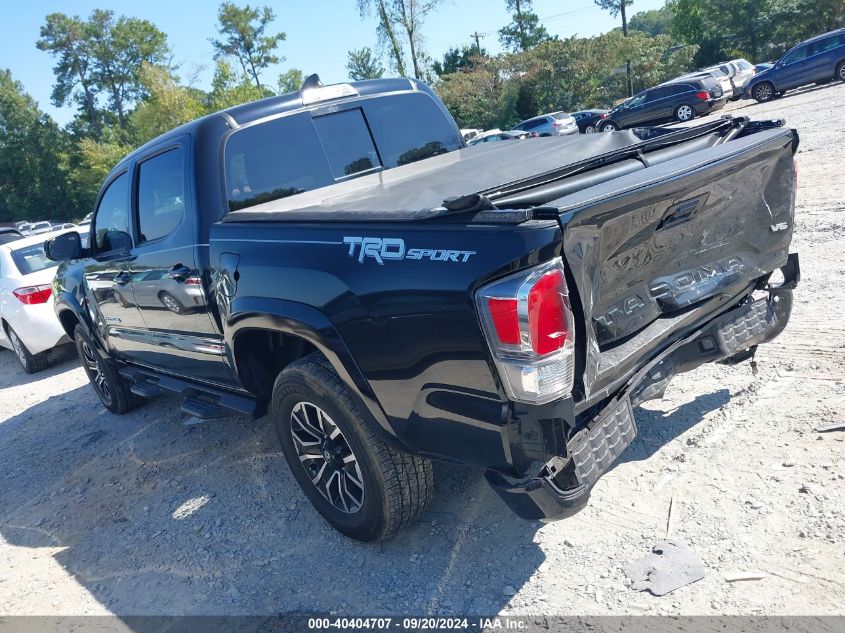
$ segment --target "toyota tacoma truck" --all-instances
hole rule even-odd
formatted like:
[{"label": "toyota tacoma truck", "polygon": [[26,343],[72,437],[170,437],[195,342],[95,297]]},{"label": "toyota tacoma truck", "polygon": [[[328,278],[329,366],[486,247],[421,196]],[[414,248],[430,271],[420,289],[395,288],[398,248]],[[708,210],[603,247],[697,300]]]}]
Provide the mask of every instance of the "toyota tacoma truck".
[{"label": "toyota tacoma truck", "polygon": [[53,285],[55,309],[103,406],[123,414],[149,398],[176,393],[191,423],[237,413],[254,417],[269,415],[292,473],[317,511],[335,528],[356,540],[382,540],[416,519],[433,493],[431,459],[484,466],[489,484],[518,516],[534,520],[562,519],[583,507],[593,486],[636,436],[635,406],[662,395],[672,376],[712,361],[731,365],[752,359],[757,348],[785,328],[799,274],[798,257],[791,253],[798,135],[781,121],[723,119],[683,129],[635,129],[603,135],[539,138],[466,147],[453,119],[427,85],[397,78],[325,86],[313,75],[300,91],[228,109],[174,129],[131,153],[107,176],[96,202],[87,249],[74,232],[55,237],[45,244],[49,257],[62,262]]}]

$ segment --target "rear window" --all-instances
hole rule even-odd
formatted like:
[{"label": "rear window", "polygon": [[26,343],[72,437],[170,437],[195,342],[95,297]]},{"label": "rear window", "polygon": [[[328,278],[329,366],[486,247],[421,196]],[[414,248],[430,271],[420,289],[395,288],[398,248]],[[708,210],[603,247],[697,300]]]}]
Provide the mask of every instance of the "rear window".
[{"label": "rear window", "polygon": [[551,114],[554,118],[559,120],[567,118],[571,115],[565,112],[558,112],[556,113]]},{"label": "rear window", "polygon": [[461,138],[448,117],[430,96],[418,93],[362,100],[359,107],[326,114],[312,116],[310,112],[299,113],[252,126],[233,133],[227,141],[224,156],[229,209],[234,210],[308,191],[369,172],[400,166],[462,148]]},{"label": "rear window", "polygon": [[43,243],[38,243],[10,251],[12,258],[20,274],[26,275],[50,268],[58,266],[58,262],[50,260],[46,256]]}]

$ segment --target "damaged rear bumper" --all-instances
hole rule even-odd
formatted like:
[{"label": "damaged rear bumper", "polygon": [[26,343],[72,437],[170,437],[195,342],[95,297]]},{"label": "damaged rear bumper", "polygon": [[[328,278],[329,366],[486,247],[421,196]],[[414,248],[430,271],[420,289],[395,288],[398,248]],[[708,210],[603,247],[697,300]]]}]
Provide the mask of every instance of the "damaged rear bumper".
[{"label": "damaged rear bumper", "polygon": [[797,254],[792,254],[783,269],[784,281],[779,287],[767,287],[770,296],[734,307],[672,346],[639,371],[621,392],[582,428],[567,441],[566,457],[555,457],[546,464],[537,476],[515,478],[497,471],[487,470],[487,481],[518,516],[532,520],[555,520],[573,515],[587,503],[591,489],[633,440],[637,431],[632,408],[647,400],[661,397],[672,377],[708,362],[736,363],[752,358],[757,345],[770,341],[783,331],[789,319],[792,303],[792,291],[801,277]]}]

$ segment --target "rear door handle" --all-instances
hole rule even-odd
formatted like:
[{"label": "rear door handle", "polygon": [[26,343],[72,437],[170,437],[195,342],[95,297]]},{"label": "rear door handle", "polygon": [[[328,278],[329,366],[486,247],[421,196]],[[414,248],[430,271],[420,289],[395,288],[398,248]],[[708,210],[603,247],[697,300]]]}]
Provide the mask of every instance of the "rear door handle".
[{"label": "rear door handle", "polygon": [[186,266],[180,265],[176,265],[169,271],[168,276],[170,278],[179,281],[185,281],[191,274],[191,269]]}]

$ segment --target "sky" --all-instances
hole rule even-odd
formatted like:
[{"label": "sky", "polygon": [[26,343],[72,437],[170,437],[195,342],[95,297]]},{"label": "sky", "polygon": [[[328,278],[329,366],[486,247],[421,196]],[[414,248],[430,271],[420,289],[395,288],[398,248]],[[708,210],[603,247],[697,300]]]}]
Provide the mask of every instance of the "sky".
[{"label": "sky", "polygon": [[[0,68],[9,68],[13,75],[38,102],[40,107],[63,125],[71,120],[76,110],[74,106],[57,108],[49,102],[53,83],[53,57],[34,46],[47,13],[58,12],[86,17],[96,8],[110,8],[117,14],[147,19],[167,34],[173,61],[183,82],[192,79],[194,87],[209,90],[214,67],[213,49],[208,39],[216,35],[217,2],[213,0],[144,0],[133,2],[99,0],[36,0],[10,3],[0,23]],[[279,74],[290,68],[300,68],[306,75],[317,72],[324,83],[347,81],[347,51],[367,46],[375,48],[377,23],[373,16],[361,20],[355,0],[250,0],[252,5],[267,4],[274,9],[276,16],[271,32],[284,31],[287,36],[277,52],[286,59],[262,74],[262,83],[274,85]],[[426,52],[438,60],[449,47],[472,43],[471,34],[476,30],[484,35],[482,44],[491,54],[501,51],[497,31],[510,21],[504,0],[444,0],[439,8],[427,17],[422,28]],[[590,0],[535,0],[534,9],[549,32],[560,37],[597,35],[619,25],[619,18],[613,18]],[[665,0],[635,0],[629,14],[661,7]]]}]

